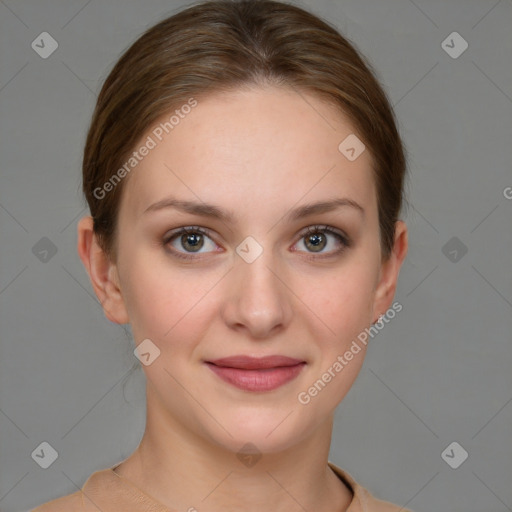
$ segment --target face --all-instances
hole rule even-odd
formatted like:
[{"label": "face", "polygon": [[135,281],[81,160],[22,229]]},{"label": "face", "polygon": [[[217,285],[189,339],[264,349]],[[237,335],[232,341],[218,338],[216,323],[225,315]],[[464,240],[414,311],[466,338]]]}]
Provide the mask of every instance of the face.
[{"label": "face", "polygon": [[[129,175],[121,202],[118,225],[118,258],[115,268],[127,320],[131,323],[136,346],[147,339],[161,351],[151,364],[143,367],[150,391],[147,406],[164,414],[173,425],[235,452],[248,441],[267,453],[282,450],[306,438],[332,414],[353,383],[363,362],[365,345],[349,360],[344,356],[362,331],[390,305],[389,287],[395,275],[383,283],[385,272],[381,259],[376,192],[368,150],[351,162],[337,148],[355,130],[348,119],[313,95],[282,88],[267,87],[205,96],[169,133],[157,138],[151,130],[141,140],[142,144],[150,135],[156,144]],[[260,358],[282,356],[290,359],[266,359],[267,369]],[[246,359],[218,360],[236,356],[260,359]],[[324,384],[308,392],[320,379]]]}]

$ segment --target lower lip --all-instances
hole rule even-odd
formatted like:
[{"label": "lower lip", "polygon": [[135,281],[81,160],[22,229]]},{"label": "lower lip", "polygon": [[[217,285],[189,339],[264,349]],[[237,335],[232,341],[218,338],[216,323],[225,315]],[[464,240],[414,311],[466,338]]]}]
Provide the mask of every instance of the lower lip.
[{"label": "lower lip", "polygon": [[278,388],[298,376],[306,363],[301,363],[292,366],[255,370],[248,370],[217,366],[211,363],[207,363],[208,367],[223,380],[242,390],[249,391],[270,391]]}]

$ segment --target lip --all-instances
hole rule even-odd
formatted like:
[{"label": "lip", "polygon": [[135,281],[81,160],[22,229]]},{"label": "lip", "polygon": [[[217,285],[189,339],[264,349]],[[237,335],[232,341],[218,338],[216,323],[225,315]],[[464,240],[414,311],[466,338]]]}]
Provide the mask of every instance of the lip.
[{"label": "lip", "polygon": [[306,363],[305,361],[284,356],[268,356],[260,358],[249,357],[249,356],[238,355],[205,362],[210,369],[219,377],[226,382],[240,389],[247,391],[270,391],[276,389],[297,377],[302,370]]}]

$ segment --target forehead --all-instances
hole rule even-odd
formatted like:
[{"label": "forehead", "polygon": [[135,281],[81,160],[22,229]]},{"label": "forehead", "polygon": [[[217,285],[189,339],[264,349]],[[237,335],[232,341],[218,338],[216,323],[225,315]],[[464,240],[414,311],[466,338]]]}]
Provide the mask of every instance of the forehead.
[{"label": "forehead", "polygon": [[123,193],[122,206],[130,215],[139,216],[149,204],[162,199],[168,194],[186,199],[202,200],[215,204],[229,203],[229,209],[248,215],[248,208],[271,202],[289,207],[304,197],[306,202],[342,194],[370,207],[374,192],[372,160],[368,150],[363,151],[357,159],[350,161],[339,149],[340,143],[356,132],[353,123],[337,109],[312,94],[288,88],[264,87],[212,94],[196,100],[196,106],[166,113],[141,138],[135,150],[146,143],[152,147],[132,171]]}]

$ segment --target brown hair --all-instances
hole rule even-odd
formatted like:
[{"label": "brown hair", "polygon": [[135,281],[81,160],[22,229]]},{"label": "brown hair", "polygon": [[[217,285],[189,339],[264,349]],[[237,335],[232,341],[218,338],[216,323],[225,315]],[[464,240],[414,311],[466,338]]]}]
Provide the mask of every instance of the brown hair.
[{"label": "brown hair", "polygon": [[396,221],[401,210],[406,163],[404,149],[396,125],[393,110],[371,67],[350,43],[334,28],[314,15],[296,6],[270,0],[213,0],[194,5],[158,23],[143,34],[123,55],[109,74],[100,92],[85,145],[83,164],[83,188],[94,222],[94,229],[101,247],[115,262],[117,215],[125,178],[100,198],[95,192],[106,183],[123,164],[137,142],[155,121],[175,107],[188,102],[192,97],[254,84],[271,84],[287,86],[314,93],[337,107],[348,116],[372,156],[376,186],[382,254],[387,260],[393,246]]}]

